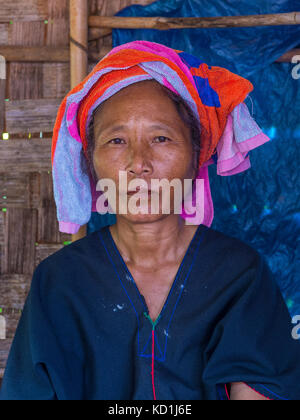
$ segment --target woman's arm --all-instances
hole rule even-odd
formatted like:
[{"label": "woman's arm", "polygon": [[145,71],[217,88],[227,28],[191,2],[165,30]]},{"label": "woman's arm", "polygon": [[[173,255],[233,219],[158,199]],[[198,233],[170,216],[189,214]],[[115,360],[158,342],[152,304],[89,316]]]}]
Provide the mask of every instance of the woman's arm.
[{"label": "woman's arm", "polygon": [[261,395],[242,382],[236,382],[238,383],[233,383],[231,384],[230,397],[231,400],[267,400],[269,399]]}]

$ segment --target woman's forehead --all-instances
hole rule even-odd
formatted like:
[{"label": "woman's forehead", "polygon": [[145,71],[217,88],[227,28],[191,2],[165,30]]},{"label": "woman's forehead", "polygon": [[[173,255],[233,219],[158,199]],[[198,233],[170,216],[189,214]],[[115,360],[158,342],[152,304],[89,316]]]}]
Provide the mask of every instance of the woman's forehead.
[{"label": "woman's forehead", "polygon": [[115,123],[119,125],[127,123],[128,119],[135,120],[143,119],[147,122],[171,124],[181,123],[182,122],[176,108],[175,104],[167,94],[161,87],[157,81],[153,84],[140,82],[129,86],[116,93],[100,105],[94,115],[94,127],[110,125]]},{"label": "woman's forehead", "polygon": [[161,86],[157,81],[151,80],[147,80],[136,83],[130,85],[123,88],[109,98],[103,102],[99,108],[102,109],[107,105],[111,104],[112,106],[121,105],[128,102],[134,106],[136,101],[144,101],[149,104],[154,103],[158,100],[162,100],[162,98],[169,100],[168,96]]}]

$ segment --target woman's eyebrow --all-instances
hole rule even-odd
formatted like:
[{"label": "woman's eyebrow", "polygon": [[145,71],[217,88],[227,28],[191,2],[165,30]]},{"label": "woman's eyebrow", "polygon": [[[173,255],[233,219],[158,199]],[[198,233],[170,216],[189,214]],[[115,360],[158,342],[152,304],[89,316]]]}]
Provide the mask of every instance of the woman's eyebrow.
[{"label": "woman's eyebrow", "polygon": [[[148,125],[147,128],[156,129],[165,129],[171,131],[176,131],[172,127],[166,124],[162,123],[154,123]],[[100,132],[102,133],[111,132],[129,128],[128,127],[128,125],[124,124],[118,124],[120,125],[116,125],[110,126],[105,129]]]}]

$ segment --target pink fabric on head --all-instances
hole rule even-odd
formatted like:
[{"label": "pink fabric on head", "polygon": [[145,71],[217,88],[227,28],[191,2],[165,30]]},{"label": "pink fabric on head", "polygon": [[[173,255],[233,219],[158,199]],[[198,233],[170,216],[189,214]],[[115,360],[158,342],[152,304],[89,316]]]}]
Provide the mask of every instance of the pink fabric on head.
[{"label": "pink fabric on head", "polygon": [[242,152],[247,152],[253,149],[258,147],[271,139],[262,132],[249,139],[244,141],[244,142],[239,144],[239,150]]},{"label": "pink fabric on head", "polygon": [[170,84],[166,78],[163,78],[164,85],[169,89],[173,91],[174,93],[178,94],[177,90]]},{"label": "pink fabric on head", "polygon": [[[185,198],[186,201],[182,209],[181,217],[185,219],[187,224],[192,224],[197,225],[202,224],[207,226],[211,226],[213,220],[214,214],[213,202],[212,200],[210,187],[208,170],[208,166],[202,166],[199,170],[197,175],[196,180],[202,180],[204,188],[195,181],[195,183],[191,194]],[[196,211],[192,212],[192,211],[196,206]],[[200,187],[197,190],[197,185]]]},{"label": "pink fabric on head", "polygon": [[78,131],[78,127],[77,124],[76,119],[69,125],[68,129],[70,134],[77,142],[81,143],[81,139],[80,135]]},{"label": "pink fabric on head", "polygon": [[71,103],[68,109],[67,114],[67,122],[72,122],[76,116],[77,111],[79,106],[77,103]]},{"label": "pink fabric on head", "polygon": [[59,230],[62,232],[66,232],[71,234],[75,234],[79,231],[80,227],[80,225],[74,223],[68,222],[59,221]]},{"label": "pink fabric on head", "polygon": [[[246,158],[247,153],[251,150],[267,142],[270,139],[262,132],[240,142],[237,134],[234,129],[234,118],[238,118],[239,125],[241,121],[239,110],[237,110],[238,112],[229,115],[225,129],[217,145],[218,160],[217,167],[217,174],[220,175],[227,176],[239,173],[248,169],[251,167],[249,157]],[[254,120],[249,119],[248,124],[252,123],[251,129],[257,129],[258,127]]]}]

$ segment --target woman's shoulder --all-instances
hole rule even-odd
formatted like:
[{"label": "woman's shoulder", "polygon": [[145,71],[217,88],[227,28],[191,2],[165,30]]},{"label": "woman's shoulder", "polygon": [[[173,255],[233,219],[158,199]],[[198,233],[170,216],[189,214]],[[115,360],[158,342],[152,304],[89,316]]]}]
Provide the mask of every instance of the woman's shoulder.
[{"label": "woman's shoulder", "polygon": [[102,230],[97,230],[79,239],[64,246],[47,257],[43,259],[40,263],[47,265],[58,265],[72,262],[76,265],[81,262],[85,258],[91,258],[95,257],[99,258],[103,252],[100,240],[99,233]]},{"label": "woman's shoulder", "polygon": [[256,290],[263,286],[273,291],[276,286],[276,284],[268,263],[266,257],[262,254],[250,244],[232,235],[226,234],[218,230],[212,228],[208,228],[206,238],[203,244],[202,252],[199,259],[199,271],[209,286],[216,291],[221,290],[227,290],[227,296],[238,296],[248,290],[249,292]]},{"label": "woman's shoulder", "polygon": [[252,244],[233,235],[225,233],[212,227],[206,227],[206,232],[203,244],[203,251],[213,260],[215,264],[219,263],[230,264],[236,263],[240,266],[247,266],[255,264],[258,264],[261,259],[264,258],[256,248]]},{"label": "woman's shoulder", "polygon": [[95,276],[90,274],[97,271],[100,279],[102,269],[107,265],[107,261],[105,257],[105,252],[100,240],[99,231],[95,231],[65,246],[48,256],[39,262],[34,271],[33,279],[33,283],[39,284],[44,289],[54,289],[62,291],[71,286],[75,286],[82,287],[83,281],[87,285]]},{"label": "woman's shoulder", "polygon": [[248,242],[238,237],[233,234],[224,233],[223,231],[210,227],[206,227],[207,229],[207,242],[217,244],[219,248],[224,248],[236,249],[236,251],[245,252],[245,251],[254,256],[258,256],[256,255],[260,253]]},{"label": "woman's shoulder", "polygon": [[69,296],[73,293],[85,293],[93,290],[96,283],[101,285],[109,266],[105,254],[99,235],[100,230],[89,234],[82,238],[67,245],[40,261],[34,271],[31,284],[32,293],[40,293],[44,296],[47,296],[46,300],[53,300]]}]

